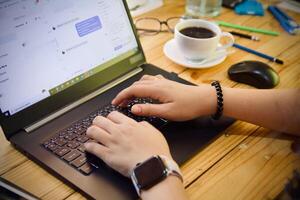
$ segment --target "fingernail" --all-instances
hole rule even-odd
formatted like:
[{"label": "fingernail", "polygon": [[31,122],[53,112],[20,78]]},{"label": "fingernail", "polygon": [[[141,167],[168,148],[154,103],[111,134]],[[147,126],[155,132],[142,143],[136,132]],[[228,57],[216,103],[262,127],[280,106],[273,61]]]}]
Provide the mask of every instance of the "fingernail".
[{"label": "fingernail", "polygon": [[85,150],[88,149],[90,144],[88,143],[84,143],[84,146]]},{"label": "fingernail", "polygon": [[115,104],[115,101],[117,100],[113,99],[111,103],[114,104]]},{"label": "fingernail", "polygon": [[132,106],[132,109],[131,109],[133,113],[141,113],[142,112],[142,108],[140,106],[136,105]]}]

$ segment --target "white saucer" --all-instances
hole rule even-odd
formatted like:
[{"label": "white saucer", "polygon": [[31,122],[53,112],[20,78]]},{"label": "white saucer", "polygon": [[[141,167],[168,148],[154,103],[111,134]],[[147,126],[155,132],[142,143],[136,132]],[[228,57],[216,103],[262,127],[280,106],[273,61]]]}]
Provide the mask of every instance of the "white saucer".
[{"label": "white saucer", "polygon": [[222,50],[224,51],[224,55],[223,53],[219,56],[213,56],[206,61],[194,62],[185,58],[180,52],[178,49],[174,39],[170,39],[164,46],[164,48],[163,50],[165,55],[171,60],[177,64],[190,68],[207,68],[212,67],[223,62],[226,59],[227,55],[227,54],[226,50]]}]

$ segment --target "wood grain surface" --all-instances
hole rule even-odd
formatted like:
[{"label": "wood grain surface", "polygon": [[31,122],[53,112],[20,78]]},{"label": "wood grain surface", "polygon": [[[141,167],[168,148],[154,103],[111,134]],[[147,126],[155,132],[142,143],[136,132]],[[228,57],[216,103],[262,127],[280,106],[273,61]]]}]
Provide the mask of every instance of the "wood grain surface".
[{"label": "wood grain surface", "polygon": [[[298,138],[289,136],[244,122],[237,121],[198,153],[181,167],[184,177],[184,183],[188,194],[191,199],[274,199],[281,191],[295,169],[300,170],[300,156],[292,152],[291,143]],[[280,32],[280,36],[271,36],[253,33],[261,38],[260,43],[236,37],[236,42],[240,44],[279,58],[285,61],[284,65],[274,64],[254,55],[235,49],[235,53],[228,56],[224,62],[212,68],[206,69],[190,69],[177,65],[163,55],[163,45],[174,36],[170,33],[161,33],[154,36],[144,36],[140,38],[148,62],[158,66],[168,71],[177,73],[181,77],[197,84],[206,84],[213,80],[220,80],[222,85],[229,87],[242,88],[250,88],[250,86],[236,83],[228,79],[227,70],[232,64],[246,60],[259,60],[267,63],[275,69],[280,75],[280,83],[277,88],[300,88],[300,36],[292,36],[284,32],[276,20],[267,12],[264,17],[244,16],[237,16],[231,10],[223,8],[221,15],[216,18],[225,21],[248,26],[267,29]],[[0,176],[27,190],[42,199],[55,199],[80,200],[86,198],[75,191],[18,152],[6,141],[4,136],[0,133]],[[164,6],[137,18],[148,16],[156,17],[162,20],[176,16],[184,15],[185,0],[166,0]],[[300,15],[289,11],[290,15],[300,22]],[[227,28],[221,28],[225,31],[232,30]]]}]

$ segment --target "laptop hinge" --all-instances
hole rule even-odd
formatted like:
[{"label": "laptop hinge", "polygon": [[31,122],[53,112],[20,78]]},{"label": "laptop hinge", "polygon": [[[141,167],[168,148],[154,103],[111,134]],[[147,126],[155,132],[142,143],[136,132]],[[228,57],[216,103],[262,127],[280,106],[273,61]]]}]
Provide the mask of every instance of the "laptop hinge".
[{"label": "laptop hinge", "polygon": [[48,116],[39,121],[38,121],[31,125],[24,128],[27,133],[29,133],[33,131],[47,123],[52,120],[58,117],[76,107],[82,104],[112,88],[117,85],[126,80],[141,72],[143,70],[141,67],[137,67],[137,68],[133,70],[119,78],[111,82],[86,96],[67,106]]}]

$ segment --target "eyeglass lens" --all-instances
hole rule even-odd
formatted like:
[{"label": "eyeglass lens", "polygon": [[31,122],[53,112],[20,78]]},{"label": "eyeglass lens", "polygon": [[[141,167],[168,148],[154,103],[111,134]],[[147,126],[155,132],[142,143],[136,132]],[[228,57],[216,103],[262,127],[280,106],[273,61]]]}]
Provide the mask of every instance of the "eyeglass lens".
[{"label": "eyeglass lens", "polygon": [[179,22],[180,18],[178,17],[172,17],[174,18],[170,18],[165,21],[160,21],[159,19],[153,18],[142,18],[137,20],[135,24],[139,34],[146,35],[154,35],[160,33],[158,32],[162,32],[162,24],[166,24],[170,32],[174,32],[175,25]]},{"label": "eyeglass lens", "polygon": [[159,20],[154,18],[143,18],[136,21],[135,25],[137,29],[139,34],[148,35],[154,35],[160,32],[161,28],[161,24]]}]

